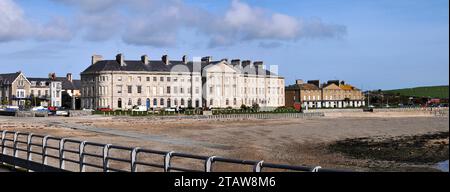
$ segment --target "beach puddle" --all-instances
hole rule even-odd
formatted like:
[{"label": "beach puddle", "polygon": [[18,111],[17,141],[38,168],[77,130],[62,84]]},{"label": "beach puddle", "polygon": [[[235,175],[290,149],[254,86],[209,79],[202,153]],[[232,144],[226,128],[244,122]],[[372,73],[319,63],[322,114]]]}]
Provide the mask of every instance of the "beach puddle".
[{"label": "beach puddle", "polygon": [[449,172],[449,160],[441,162],[436,165],[436,168],[443,172]]}]

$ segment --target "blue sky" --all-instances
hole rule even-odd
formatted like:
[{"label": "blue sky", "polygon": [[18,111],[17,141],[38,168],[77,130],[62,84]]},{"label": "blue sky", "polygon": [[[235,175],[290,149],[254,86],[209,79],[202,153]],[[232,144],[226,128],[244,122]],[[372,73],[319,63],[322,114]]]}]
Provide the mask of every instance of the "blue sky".
[{"label": "blue sky", "polygon": [[14,72],[21,70],[28,76],[46,76],[50,72],[55,72],[60,75],[70,72],[77,75],[89,65],[91,55],[95,53],[111,59],[119,52],[125,53],[126,59],[138,59],[143,54],[148,54],[151,59],[160,59],[161,55],[168,54],[171,59],[178,59],[185,54],[191,57],[212,55],[214,59],[233,58],[256,60],[262,60],[268,65],[278,65],[279,73],[286,78],[287,85],[293,83],[295,79],[319,79],[323,81],[330,79],[340,79],[363,89],[386,89],[430,85],[448,85],[449,73],[449,23],[448,0],[339,0],[276,0],[185,0],[96,0],[42,0],[38,1],[20,0],[0,0],[0,73]]}]

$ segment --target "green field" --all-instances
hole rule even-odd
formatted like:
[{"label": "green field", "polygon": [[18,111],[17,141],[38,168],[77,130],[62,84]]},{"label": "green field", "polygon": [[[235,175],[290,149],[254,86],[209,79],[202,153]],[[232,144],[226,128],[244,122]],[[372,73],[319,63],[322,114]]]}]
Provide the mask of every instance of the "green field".
[{"label": "green field", "polygon": [[393,94],[399,94],[403,96],[423,97],[440,98],[448,98],[449,96],[449,86],[447,85],[445,86],[439,86],[421,87],[411,88],[392,90],[387,90],[382,92]]}]

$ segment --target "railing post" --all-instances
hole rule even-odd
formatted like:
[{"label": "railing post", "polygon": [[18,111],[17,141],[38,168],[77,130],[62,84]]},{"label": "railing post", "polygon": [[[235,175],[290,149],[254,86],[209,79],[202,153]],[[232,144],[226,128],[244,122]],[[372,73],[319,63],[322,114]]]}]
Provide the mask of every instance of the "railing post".
[{"label": "railing post", "polygon": [[170,172],[170,166],[172,154],[175,152],[172,151],[167,153],[166,153],[164,161],[164,171],[166,172]]},{"label": "railing post", "polygon": [[111,144],[108,144],[104,146],[103,151],[103,171],[105,172],[109,172],[109,160],[108,155],[109,157],[109,151]]},{"label": "railing post", "polygon": [[[28,162],[31,162],[32,160],[32,152],[31,154],[32,148],[32,141],[33,135],[31,132],[28,136],[27,141],[27,158]],[[29,172],[30,172],[29,168],[28,171]]]},{"label": "railing post", "polygon": [[323,168],[319,166],[317,166],[310,171],[312,172],[319,172],[319,169]]},{"label": "railing post", "polygon": [[205,172],[212,172],[212,165],[214,162],[214,158],[216,158],[216,156],[211,156],[213,157],[210,157],[206,160],[205,165]]},{"label": "railing post", "polygon": [[262,171],[264,161],[259,161],[261,162],[256,163],[253,170],[255,172],[261,172],[261,169]]},{"label": "railing post", "polygon": [[131,172],[137,172],[137,168],[136,161],[137,153],[138,153],[140,149],[141,148],[138,147],[134,148],[131,152],[131,165],[130,163],[131,167],[129,168],[131,168]]},{"label": "railing post", "polygon": [[7,130],[6,132],[6,130],[2,132],[1,141],[1,146],[2,148],[1,153],[4,154],[6,153],[6,148],[4,147],[6,135]]},{"label": "railing post", "polygon": [[47,143],[49,135],[48,135],[44,137],[43,136],[42,143],[42,163],[43,165],[47,165]]},{"label": "railing post", "polygon": [[84,150],[86,142],[87,141],[82,141],[81,143],[80,141],[79,150],[79,168],[80,172],[85,172],[84,157]]},{"label": "railing post", "polygon": [[32,141],[33,135],[31,132],[28,136],[27,141],[27,160],[30,161],[32,160],[32,152],[31,154],[32,146]]},{"label": "railing post", "polygon": [[14,134],[13,141],[13,155],[14,157],[18,157],[17,142],[17,140],[19,132],[15,132]]},{"label": "railing post", "polygon": [[65,140],[63,137],[60,141],[59,146],[59,165],[60,169],[65,169],[65,162],[64,157],[65,159],[65,153],[64,149],[65,145]]},{"label": "railing post", "polygon": [[[13,157],[17,158],[18,157],[17,142],[19,132],[15,132],[14,134],[13,143]],[[19,168],[16,166],[14,166],[14,168]]]}]

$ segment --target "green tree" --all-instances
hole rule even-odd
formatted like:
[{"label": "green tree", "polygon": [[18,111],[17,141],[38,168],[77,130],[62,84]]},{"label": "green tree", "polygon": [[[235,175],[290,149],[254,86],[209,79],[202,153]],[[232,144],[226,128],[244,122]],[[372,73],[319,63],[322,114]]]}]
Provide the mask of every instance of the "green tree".
[{"label": "green tree", "polygon": [[255,112],[258,112],[260,109],[260,107],[258,103],[254,103],[252,106],[253,110],[255,110]]}]

